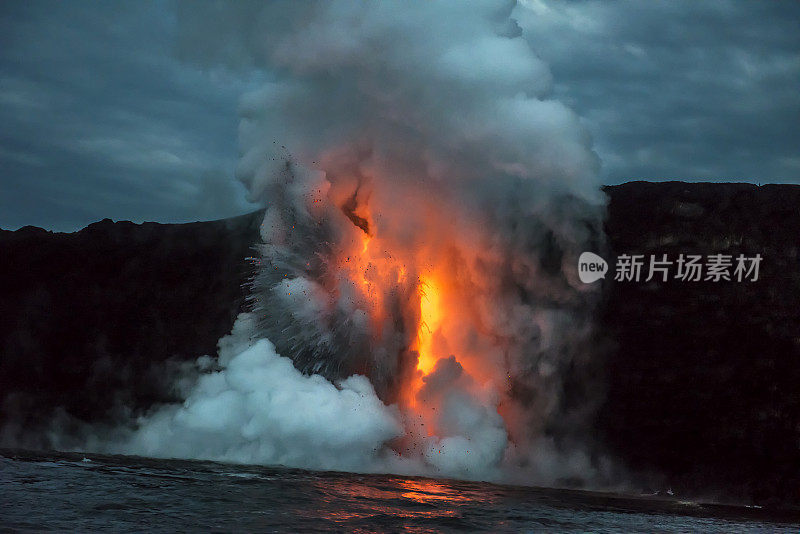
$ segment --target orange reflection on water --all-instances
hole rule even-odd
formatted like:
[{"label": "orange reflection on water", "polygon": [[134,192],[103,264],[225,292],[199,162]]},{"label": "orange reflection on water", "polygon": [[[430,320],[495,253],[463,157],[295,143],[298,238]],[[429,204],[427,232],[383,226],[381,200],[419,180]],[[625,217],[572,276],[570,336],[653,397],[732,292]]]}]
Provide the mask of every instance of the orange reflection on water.
[{"label": "orange reflection on water", "polygon": [[450,503],[454,504],[468,501],[471,499],[452,488],[432,480],[404,479],[399,481],[399,486],[403,490],[402,497],[421,504],[437,504]]},{"label": "orange reflection on water", "polygon": [[368,476],[358,481],[334,478],[327,479],[314,485],[318,493],[311,506],[305,507],[301,515],[306,518],[327,521],[353,532],[371,531],[364,525],[372,525],[372,522],[387,517],[413,519],[417,518],[436,519],[459,517],[461,513],[457,508],[475,499],[448,484],[432,480],[392,478],[388,480],[374,479]]}]

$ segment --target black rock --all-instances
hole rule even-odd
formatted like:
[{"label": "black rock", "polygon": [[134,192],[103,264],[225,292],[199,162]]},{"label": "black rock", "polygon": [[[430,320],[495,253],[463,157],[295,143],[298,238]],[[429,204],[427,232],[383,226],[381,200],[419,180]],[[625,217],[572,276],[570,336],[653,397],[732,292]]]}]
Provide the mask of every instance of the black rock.
[{"label": "black rock", "polygon": [[176,225],[99,221],[76,233],[54,233],[26,226],[14,232],[0,231],[0,428],[0,445],[48,447],[45,431],[55,412],[67,414],[72,421],[112,422],[121,410],[139,411],[174,397],[171,384],[181,363],[205,354],[215,354],[217,340],[229,331],[247,293],[243,287],[252,272],[247,259],[258,239],[259,213],[227,220]]},{"label": "black rock", "polygon": [[606,227],[612,254],[668,255],[671,260],[682,254],[762,255],[758,282],[685,282],[673,280],[647,283],[615,282],[609,275],[600,324],[616,346],[606,360],[607,397],[597,422],[601,440],[632,467],[666,474],[677,492],[695,495],[722,489],[727,498],[761,502],[800,503],[800,293],[800,186],[782,185],[655,183],[637,182],[606,188],[610,201]]}]

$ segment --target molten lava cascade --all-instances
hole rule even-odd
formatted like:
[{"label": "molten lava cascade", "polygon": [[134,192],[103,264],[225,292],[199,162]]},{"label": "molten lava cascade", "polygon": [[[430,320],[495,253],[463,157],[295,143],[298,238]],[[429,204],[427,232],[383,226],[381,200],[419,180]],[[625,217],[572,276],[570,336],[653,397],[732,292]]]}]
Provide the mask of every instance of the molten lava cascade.
[{"label": "molten lava cascade", "polygon": [[[321,158],[328,171],[311,171],[289,161],[274,184],[264,224],[264,267],[254,281],[253,303],[260,336],[274,341],[278,354],[292,358],[300,370],[340,380],[355,373],[369,376],[383,402],[398,404],[404,434],[391,445],[402,456],[419,457],[439,470],[455,476],[488,476],[506,460],[521,466],[532,462],[528,455],[541,447],[546,431],[558,432],[554,417],[571,416],[562,412],[563,381],[574,364],[571,342],[584,348],[590,333],[587,312],[592,301],[571,288],[560,263],[574,260],[577,249],[562,248],[565,241],[536,214],[518,219],[508,198],[492,206],[510,210],[496,214],[479,203],[464,211],[462,192],[448,188],[448,183],[390,181],[374,167],[369,171],[335,168],[343,151]],[[520,247],[510,229],[525,224],[528,239],[546,238],[552,251],[534,242],[530,248]],[[303,192],[293,197],[287,196],[288,191]]]}]

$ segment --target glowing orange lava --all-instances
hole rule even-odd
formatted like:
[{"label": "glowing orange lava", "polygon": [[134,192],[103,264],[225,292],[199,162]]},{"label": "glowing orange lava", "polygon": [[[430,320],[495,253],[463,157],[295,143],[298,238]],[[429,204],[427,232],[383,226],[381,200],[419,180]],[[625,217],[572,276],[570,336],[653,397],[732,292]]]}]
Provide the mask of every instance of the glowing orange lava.
[{"label": "glowing orange lava", "polygon": [[[351,294],[355,289],[359,307],[367,312],[375,344],[379,349],[389,347],[398,352],[382,361],[399,367],[391,370],[399,380],[390,393],[403,414],[407,435],[399,450],[421,450],[421,443],[429,437],[450,431],[442,421],[442,391],[453,386],[491,406],[495,402],[489,393],[504,385],[505,375],[502,351],[484,320],[488,313],[485,296],[494,281],[486,275],[485,262],[487,257],[482,240],[484,228],[470,221],[453,221],[444,206],[419,192],[402,191],[406,197],[401,205],[383,199],[376,190],[370,198],[364,193],[363,203],[353,205],[352,194],[342,195],[342,210],[353,224],[343,244],[338,272],[342,290]],[[436,388],[426,387],[442,358],[449,359]],[[373,213],[369,206],[379,206],[381,211]]]},{"label": "glowing orange lava", "polygon": [[401,402],[414,423],[424,427],[424,434],[431,435],[435,432],[435,414],[431,412],[436,408],[419,402],[418,395],[424,384],[424,378],[434,370],[437,361],[442,355],[436,353],[434,339],[441,326],[445,316],[445,310],[443,304],[442,287],[432,274],[421,275],[417,284],[416,293],[419,315],[415,338],[410,348],[418,354],[417,364],[413,375],[401,387]]},{"label": "glowing orange lava", "polygon": [[440,289],[432,276],[423,276],[419,284],[420,308],[420,321],[417,332],[416,350],[419,354],[417,369],[424,375],[429,374],[433,369],[438,358],[434,355],[433,344],[433,335],[440,328],[442,320],[442,312]]}]

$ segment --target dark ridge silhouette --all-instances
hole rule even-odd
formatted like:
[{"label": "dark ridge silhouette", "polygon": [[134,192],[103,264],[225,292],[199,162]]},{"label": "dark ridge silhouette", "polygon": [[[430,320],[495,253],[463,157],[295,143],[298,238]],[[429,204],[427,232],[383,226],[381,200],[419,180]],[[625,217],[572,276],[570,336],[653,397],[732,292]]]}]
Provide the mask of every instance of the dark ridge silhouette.
[{"label": "dark ridge silhouette", "polygon": [[[597,417],[596,436],[601,446],[637,471],[658,473],[680,495],[698,495],[770,505],[800,505],[800,277],[800,186],[774,185],[634,182],[606,188],[610,201],[606,228],[609,239],[608,261],[618,254],[668,255],[673,260],[680,254],[760,254],[763,258],[758,282],[615,282],[611,271],[603,283],[605,296],[597,321],[612,347],[604,357],[606,398]],[[231,329],[236,314],[243,309],[253,244],[257,243],[260,212],[228,220],[177,225],[101,221],[70,235],[30,227],[0,233],[0,446],[52,447],[47,431],[56,419],[65,433],[84,422],[111,424],[178,396],[173,387],[181,366],[203,354],[214,354],[217,340]]]}]

